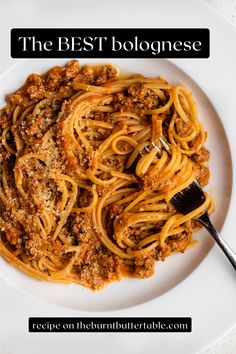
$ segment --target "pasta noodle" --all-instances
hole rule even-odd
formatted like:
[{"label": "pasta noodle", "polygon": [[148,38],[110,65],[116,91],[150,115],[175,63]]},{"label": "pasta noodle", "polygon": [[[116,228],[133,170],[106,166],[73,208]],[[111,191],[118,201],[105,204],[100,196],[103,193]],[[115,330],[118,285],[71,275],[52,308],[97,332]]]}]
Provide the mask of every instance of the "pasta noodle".
[{"label": "pasta noodle", "polygon": [[[186,87],[171,85],[162,78],[146,78],[139,74],[124,80],[119,77],[117,68],[112,65],[92,66],[79,66],[78,61],[71,61],[64,67],[56,67],[42,75],[32,74],[17,92],[8,96],[6,105],[0,112],[0,225],[1,229],[0,254],[9,262],[27,274],[42,280],[68,283],[76,282],[93,289],[99,289],[109,282],[125,276],[144,278],[153,275],[155,261],[164,259],[173,253],[182,252],[196,242],[192,238],[192,233],[200,227],[194,219],[206,210],[213,211],[212,198],[206,193],[206,201],[198,208],[185,216],[178,214],[170,202],[171,197],[197,179],[202,186],[208,184],[209,172],[207,165],[209,153],[204,146],[206,134],[197,117],[197,109],[191,94]],[[159,136],[168,143],[169,151],[165,150],[160,143]]]}]

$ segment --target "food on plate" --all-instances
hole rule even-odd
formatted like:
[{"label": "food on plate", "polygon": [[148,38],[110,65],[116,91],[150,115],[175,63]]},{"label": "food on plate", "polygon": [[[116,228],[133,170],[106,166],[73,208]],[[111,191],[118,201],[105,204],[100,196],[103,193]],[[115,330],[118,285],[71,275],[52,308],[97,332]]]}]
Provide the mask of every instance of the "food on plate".
[{"label": "food on plate", "polygon": [[[80,66],[79,61],[69,61],[64,67],[58,66],[41,75],[32,73],[16,92],[7,96],[6,105],[0,112],[0,225],[1,229],[0,254],[9,262],[27,274],[42,280],[70,283],[76,282],[92,289],[99,289],[108,283],[126,276],[138,278],[145,278],[153,275],[155,262],[166,258],[175,252],[183,252],[196,242],[191,236],[200,226],[193,220],[200,212],[212,210],[212,200],[208,193],[202,209],[184,216],[179,214],[169,202],[172,196],[187,186],[196,178],[203,187],[209,181],[209,170],[207,166],[210,155],[204,145],[207,135],[197,117],[196,106],[191,94],[185,86],[173,86],[161,77],[149,78],[136,74],[127,79],[119,78],[119,69],[112,64],[92,66],[88,65]],[[163,137],[170,147],[169,151],[165,151],[158,137]]]}]

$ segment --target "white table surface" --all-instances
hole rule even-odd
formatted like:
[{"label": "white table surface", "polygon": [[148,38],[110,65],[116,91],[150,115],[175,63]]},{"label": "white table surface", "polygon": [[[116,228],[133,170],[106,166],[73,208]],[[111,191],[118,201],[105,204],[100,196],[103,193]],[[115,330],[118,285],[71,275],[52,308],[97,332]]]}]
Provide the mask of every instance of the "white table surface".
[{"label": "white table surface", "polygon": [[[27,297],[23,294],[18,292],[17,293],[13,292],[11,287],[1,286],[4,280],[0,279],[1,298],[5,299],[8,307],[7,311],[1,300],[0,312],[3,316],[8,312],[12,316],[11,312],[16,310],[16,306],[11,307],[10,303],[11,304],[19,304],[18,312],[14,314],[18,318],[17,322],[18,326],[22,325],[23,327],[25,324],[25,318],[30,317],[31,311],[35,310],[34,305],[35,307],[36,302],[31,299]],[[236,354],[236,325],[235,328],[224,334],[215,342],[208,347],[197,353],[199,354]],[[203,0],[213,7],[217,10],[236,26],[236,0]],[[10,58],[7,60],[3,58],[0,62],[0,74],[11,65],[14,61]],[[12,324],[5,322],[4,326],[8,328],[8,332],[4,327],[4,333],[9,333],[9,340],[14,340],[11,335],[12,331]],[[13,354],[5,349],[6,348],[0,348],[0,354]],[[21,331],[17,331],[17,327],[13,329],[15,330],[14,335],[16,336]],[[0,339],[1,337],[1,327],[4,323],[0,321]],[[0,0],[0,4],[4,6],[3,4],[4,0]],[[1,21],[1,16],[4,12],[0,12],[0,23]],[[47,314],[41,314],[43,315],[47,316]],[[27,309],[27,314],[25,310],[25,309]]]},{"label": "white table surface", "polygon": [[[236,326],[231,330],[225,334],[219,339],[214,343],[212,344],[207,348],[199,352],[198,354],[235,354],[236,352]],[[235,27],[236,25],[236,0],[203,0],[206,2],[227,18]]]}]

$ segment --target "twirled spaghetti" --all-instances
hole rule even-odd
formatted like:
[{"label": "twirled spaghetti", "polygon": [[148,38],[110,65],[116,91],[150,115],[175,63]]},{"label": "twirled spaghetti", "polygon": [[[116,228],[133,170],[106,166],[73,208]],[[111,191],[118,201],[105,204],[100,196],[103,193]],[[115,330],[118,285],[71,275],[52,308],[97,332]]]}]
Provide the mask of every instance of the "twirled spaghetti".
[{"label": "twirled spaghetti", "polygon": [[[5,259],[27,274],[42,280],[65,282],[77,282],[93,289],[100,289],[107,283],[126,275],[143,278],[152,275],[155,261],[164,259],[174,252],[182,252],[194,243],[191,235],[199,226],[193,219],[206,210],[212,211],[212,201],[207,193],[204,205],[185,216],[177,213],[169,201],[173,195],[187,186],[196,178],[203,185],[208,183],[209,171],[206,165],[210,154],[204,147],[206,134],[197,117],[196,106],[190,93],[186,87],[171,85],[162,78],[146,78],[138,74],[128,79],[120,79],[117,68],[111,65],[80,67],[78,61],[71,61],[64,67],[55,67],[43,75],[32,74],[17,92],[7,97],[7,103],[0,113],[0,169],[0,222],[1,230],[0,253]],[[170,148],[168,152],[160,145],[159,136],[166,140]]]}]

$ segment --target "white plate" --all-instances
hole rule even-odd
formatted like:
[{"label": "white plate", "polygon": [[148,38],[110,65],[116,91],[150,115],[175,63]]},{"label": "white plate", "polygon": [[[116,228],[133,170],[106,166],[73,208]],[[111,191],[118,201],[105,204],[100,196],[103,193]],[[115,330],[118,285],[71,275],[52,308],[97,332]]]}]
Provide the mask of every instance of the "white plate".
[{"label": "white plate", "polygon": [[[93,342],[87,334],[79,337],[86,354],[95,353],[107,353],[112,348],[113,352],[157,354],[182,353],[194,353],[231,327],[235,322],[235,307],[233,302],[236,288],[234,271],[216,246],[207,254],[211,246],[211,239],[203,230],[197,236],[201,241],[200,247],[188,251],[183,255],[174,256],[162,263],[157,264],[158,273],[148,280],[125,280],[111,285],[101,292],[93,294],[86,289],[76,286],[65,286],[38,282],[25,276],[1,260],[0,267],[1,273],[7,280],[31,294],[56,305],[65,306],[68,310],[40,303],[31,299],[28,310],[28,316],[50,315],[55,316],[92,316],[96,315],[117,316],[191,316],[193,320],[193,330],[191,334],[167,334],[93,335]],[[157,1],[152,3],[152,12],[150,8],[151,2],[145,2],[146,7],[135,4],[131,1],[128,9],[122,11],[121,2],[114,4],[116,16],[109,17],[109,7],[103,13],[107,27],[141,27],[166,27],[209,27],[211,31],[211,59],[195,60],[177,60],[169,62],[164,60],[140,61],[111,61],[126,69],[150,75],[163,74],[169,81],[185,84],[190,88],[198,104],[201,121],[209,134],[208,145],[212,153],[211,168],[212,174],[210,191],[216,199],[216,211],[212,217],[217,226],[221,228],[226,214],[231,193],[232,197],[226,222],[222,230],[222,235],[236,250],[236,239],[233,232],[235,223],[234,216],[236,208],[235,189],[231,192],[231,171],[235,179],[236,154],[234,141],[236,132],[234,86],[236,79],[235,69],[236,53],[232,45],[236,36],[235,30],[227,22],[201,3],[193,2],[181,1],[181,7],[172,1]],[[0,81],[0,96],[17,88],[28,72],[45,70],[61,60],[51,61],[22,61],[4,74]],[[91,12],[89,22],[85,14],[89,10],[86,4],[80,11],[71,16],[68,23],[62,12],[58,22],[50,17],[47,12],[43,12],[44,23],[30,24],[36,26],[74,27],[100,26],[99,19],[95,10]],[[29,341],[27,354],[34,348],[34,353],[47,352],[49,347],[52,354],[60,352],[60,341],[66,343],[68,350],[74,350],[77,340],[73,335],[61,335],[57,343],[53,342],[51,335],[45,336],[48,341],[42,341],[39,347],[35,346],[36,340]],[[17,354],[23,353],[13,342],[10,348]],[[227,139],[231,150],[233,163],[231,168]],[[24,317],[24,309],[18,309],[19,313]],[[135,12],[135,16],[130,16],[131,11]],[[41,309],[37,311],[32,304]],[[221,122],[225,128],[227,140],[224,131]]]},{"label": "white plate", "polygon": [[[108,311],[126,308],[145,303],[150,300],[156,299],[183,281],[204,259],[213,245],[213,241],[207,230],[203,229],[194,235],[200,241],[198,246],[188,250],[183,254],[179,254],[168,258],[163,262],[157,262],[155,275],[145,280],[135,279],[127,279],[111,284],[95,294],[88,289],[76,284],[70,285],[42,282],[34,279],[9,266],[9,264],[0,259],[0,267],[2,276],[14,285],[37,297],[56,305],[83,311]],[[80,64],[89,63],[106,63],[110,62],[118,66],[121,71],[139,73],[149,77],[164,76],[171,84],[188,86],[196,101],[200,119],[208,135],[207,146],[211,152],[211,159],[210,164],[211,178],[208,189],[215,199],[215,211],[211,219],[220,231],[227,213],[231,194],[232,176],[230,150],[223,126],[213,106],[203,91],[191,78],[175,65],[166,60],[105,60],[80,60]],[[7,93],[13,92],[22,85],[30,73],[42,73],[53,66],[66,64],[66,60],[27,60],[17,63],[0,78],[0,105],[4,104],[3,96]]]}]

